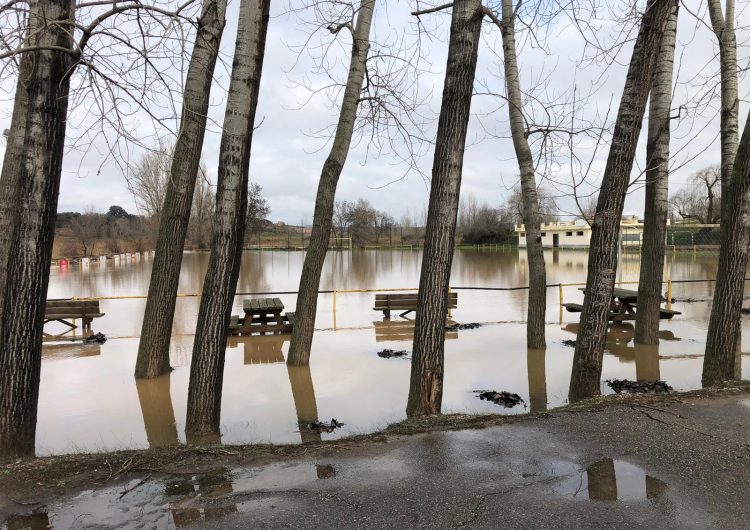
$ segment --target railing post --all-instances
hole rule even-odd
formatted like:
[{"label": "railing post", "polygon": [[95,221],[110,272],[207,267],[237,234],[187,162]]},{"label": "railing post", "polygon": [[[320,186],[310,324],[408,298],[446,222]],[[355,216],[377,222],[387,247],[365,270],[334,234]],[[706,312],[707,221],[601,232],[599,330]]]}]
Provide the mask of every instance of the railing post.
[{"label": "railing post", "polygon": [[672,281],[670,277],[667,282],[667,309],[671,310],[672,308],[672,296],[673,298],[672,289]]}]

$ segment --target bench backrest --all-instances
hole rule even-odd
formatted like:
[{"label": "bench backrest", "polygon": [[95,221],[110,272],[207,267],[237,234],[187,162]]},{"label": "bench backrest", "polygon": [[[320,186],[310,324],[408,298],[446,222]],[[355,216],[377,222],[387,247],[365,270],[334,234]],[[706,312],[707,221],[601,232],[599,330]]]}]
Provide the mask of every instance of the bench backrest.
[{"label": "bench backrest", "polygon": [[[376,294],[375,301],[375,307],[416,307],[418,292],[414,292],[412,293],[397,293],[399,294],[391,293]],[[458,293],[454,292],[450,292],[448,295],[448,307],[457,307],[457,297]]]},{"label": "bench backrest", "polygon": [[70,316],[91,315],[100,313],[100,307],[99,300],[82,300],[60,299],[54,300],[46,300],[45,314],[50,314]]}]

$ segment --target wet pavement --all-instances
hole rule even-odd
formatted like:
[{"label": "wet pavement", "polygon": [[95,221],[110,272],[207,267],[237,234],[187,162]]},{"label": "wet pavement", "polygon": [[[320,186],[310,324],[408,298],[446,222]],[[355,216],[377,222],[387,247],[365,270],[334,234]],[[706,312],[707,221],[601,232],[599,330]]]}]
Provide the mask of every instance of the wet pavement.
[{"label": "wet pavement", "polygon": [[491,428],[393,437],[384,443],[367,442],[349,449],[330,448],[301,457],[250,468],[219,467],[209,472],[168,475],[140,473],[118,483],[87,490],[65,498],[36,505],[17,505],[6,491],[0,498],[0,518],[7,528],[176,528],[572,528],[747,528],[750,517],[750,480],[747,470],[750,459],[750,402],[746,393],[724,397],[665,397],[658,400],[621,402],[589,411],[561,412]]}]

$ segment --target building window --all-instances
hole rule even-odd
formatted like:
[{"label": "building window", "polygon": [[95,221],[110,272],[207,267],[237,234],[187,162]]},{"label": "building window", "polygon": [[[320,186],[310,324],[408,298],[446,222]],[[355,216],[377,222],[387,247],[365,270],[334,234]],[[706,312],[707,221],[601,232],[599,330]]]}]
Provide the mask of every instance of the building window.
[{"label": "building window", "polygon": [[520,237],[525,237],[525,232],[520,232]]},{"label": "building window", "polygon": [[582,231],[577,231],[577,236],[583,236],[584,234],[584,232]]},{"label": "building window", "polygon": [[541,237],[546,237],[547,235],[547,233],[543,232],[542,231]]},{"label": "building window", "polygon": [[573,234],[573,233],[571,230],[570,232],[566,232],[566,236],[572,236]]}]

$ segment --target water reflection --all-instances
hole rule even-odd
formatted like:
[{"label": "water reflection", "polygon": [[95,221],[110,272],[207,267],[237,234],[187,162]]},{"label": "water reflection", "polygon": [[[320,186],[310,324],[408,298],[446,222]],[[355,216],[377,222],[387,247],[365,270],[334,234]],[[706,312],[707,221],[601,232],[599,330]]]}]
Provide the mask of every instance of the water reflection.
[{"label": "water reflection", "polygon": [[227,349],[235,349],[242,345],[244,356],[244,365],[281,363],[285,362],[283,350],[283,344],[290,339],[290,335],[286,334],[278,334],[274,335],[242,336],[229,336],[227,340]]},{"label": "water reflection", "polygon": [[527,349],[527,369],[529,392],[529,407],[531,413],[547,411],[547,394],[546,371],[546,349],[537,350],[533,349]]},{"label": "water reflection", "polygon": [[300,435],[303,443],[321,441],[321,432],[309,428],[309,424],[318,421],[318,413],[313,382],[309,365],[301,366],[297,366],[287,365],[288,374],[295,408]]},{"label": "water reflection", "polygon": [[179,441],[170,389],[171,374],[167,374],[153,379],[135,379],[136,387],[143,417],[143,421],[149,446],[151,448],[173,445],[177,445]]},{"label": "water reflection", "polygon": [[[634,362],[636,367],[636,381],[661,381],[659,349],[659,345],[642,345],[634,342],[634,326],[628,322],[609,325],[605,345],[605,352],[617,357],[621,361],[627,363]],[[660,341],[681,341],[671,330],[660,330],[658,334]],[[579,324],[568,324],[562,329],[573,334],[577,334]]]},{"label": "water reflection", "polygon": [[561,481],[550,486],[549,493],[560,496],[578,498],[587,498],[592,501],[637,501],[658,498],[667,492],[667,486],[663,481],[646,474],[644,470],[639,467],[624,461],[605,458],[591,464],[584,469],[570,462],[557,462],[553,463],[550,470],[552,476],[562,477]]},{"label": "water reflection", "polygon": [[55,344],[43,344],[42,351],[42,356],[43,360],[56,360],[86,357],[93,357],[101,355],[101,348],[99,344],[84,344],[79,342],[77,343]]},{"label": "water reflection", "polygon": [[199,498],[216,498],[230,496],[233,492],[232,474],[224,467],[210,472],[188,477],[171,480],[165,484],[165,494],[171,497],[177,496],[182,498],[171,503],[169,508],[175,527],[185,527],[201,520],[211,519],[221,517],[237,511],[237,505],[230,501],[203,503],[199,505],[195,501]]},{"label": "water reflection", "polygon": [[[376,342],[404,341],[413,341],[415,321],[401,316],[399,319],[390,319],[386,318],[372,322],[375,333],[375,338]],[[445,340],[453,340],[458,338],[458,331],[445,331]],[[448,319],[447,324],[455,323],[452,320]]]},{"label": "water reflection", "polygon": [[6,530],[46,530],[52,527],[50,523],[49,517],[47,512],[34,512],[34,513],[23,515],[13,515],[8,518],[5,523]]}]

